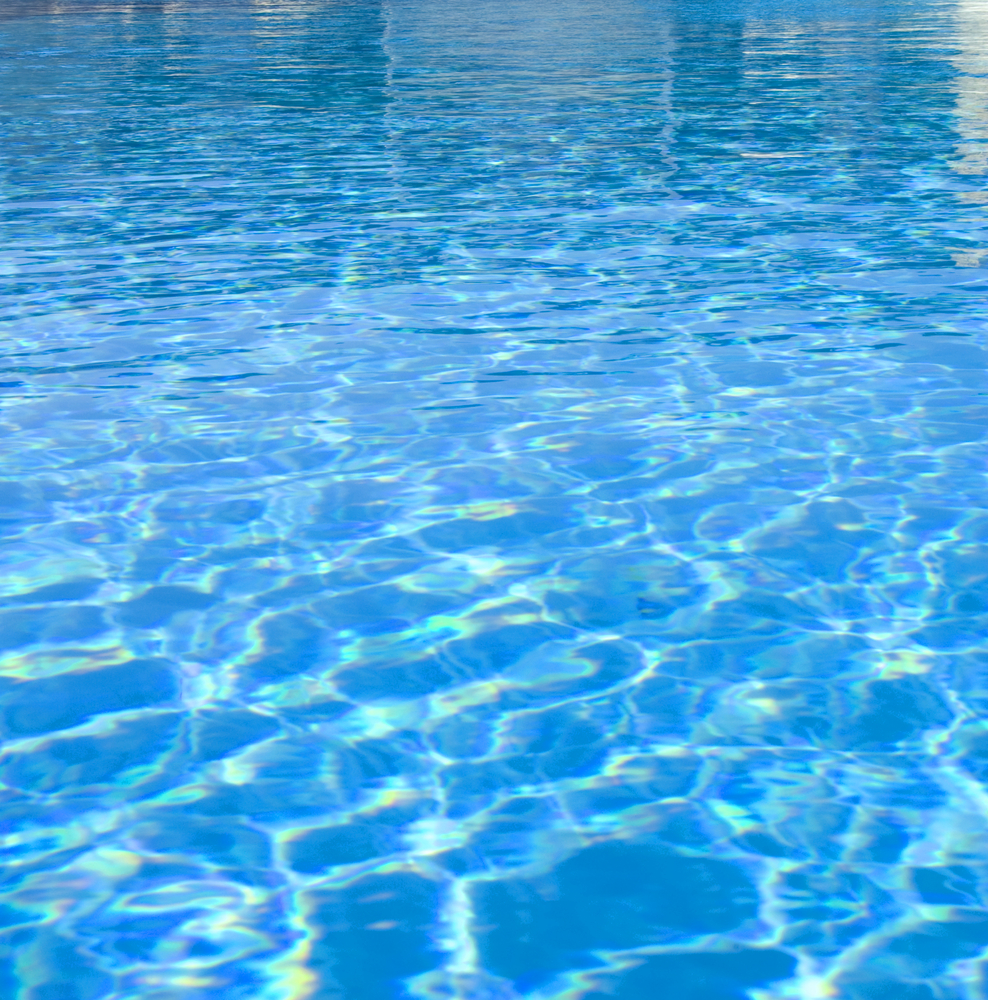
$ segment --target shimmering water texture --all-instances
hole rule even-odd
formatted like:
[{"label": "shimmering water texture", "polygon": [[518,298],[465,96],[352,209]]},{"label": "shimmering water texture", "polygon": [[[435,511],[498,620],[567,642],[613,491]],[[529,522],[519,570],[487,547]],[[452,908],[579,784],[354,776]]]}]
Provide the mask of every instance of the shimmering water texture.
[{"label": "shimmering water texture", "polygon": [[988,394],[988,2],[766,0],[254,0],[6,0],[0,14],[2,241],[0,692],[3,867],[0,999],[31,1000],[967,1000],[988,997],[988,649],[988,521],[985,470]]}]

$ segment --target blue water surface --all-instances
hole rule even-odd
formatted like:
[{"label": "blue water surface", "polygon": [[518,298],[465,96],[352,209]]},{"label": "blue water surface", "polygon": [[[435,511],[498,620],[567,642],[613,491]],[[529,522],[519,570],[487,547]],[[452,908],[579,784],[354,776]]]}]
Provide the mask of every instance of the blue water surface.
[{"label": "blue water surface", "polygon": [[969,0],[5,0],[0,13],[0,424],[0,736],[0,999],[25,1000],[970,1000],[988,997],[988,526],[985,437],[988,432],[988,2]]}]

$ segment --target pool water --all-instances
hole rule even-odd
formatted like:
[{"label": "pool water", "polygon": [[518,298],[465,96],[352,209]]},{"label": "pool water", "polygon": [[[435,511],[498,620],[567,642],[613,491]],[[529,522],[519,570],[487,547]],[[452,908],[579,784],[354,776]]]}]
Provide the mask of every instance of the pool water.
[{"label": "pool water", "polygon": [[988,996],[988,482],[988,0],[6,0],[0,15],[1,330],[0,821],[4,862],[0,920],[0,997],[19,1000],[974,1000]]}]

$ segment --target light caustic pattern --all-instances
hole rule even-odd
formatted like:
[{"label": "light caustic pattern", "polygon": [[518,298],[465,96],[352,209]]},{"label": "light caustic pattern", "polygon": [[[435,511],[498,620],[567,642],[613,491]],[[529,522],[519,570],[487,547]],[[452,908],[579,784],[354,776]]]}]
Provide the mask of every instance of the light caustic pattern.
[{"label": "light caustic pattern", "polygon": [[988,6],[983,3],[643,2],[424,2],[14,0],[0,14],[3,165],[0,553],[0,829],[4,859],[0,995],[15,1000],[798,1000],[972,1000],[986,996],[988,856],[988,595],[986,271]]}]

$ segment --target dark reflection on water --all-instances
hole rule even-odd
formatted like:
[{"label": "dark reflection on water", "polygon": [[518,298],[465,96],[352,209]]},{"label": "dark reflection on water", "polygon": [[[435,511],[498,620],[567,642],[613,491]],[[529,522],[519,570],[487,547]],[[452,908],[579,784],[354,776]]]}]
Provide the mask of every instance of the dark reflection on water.
[{"label": "dark reflection on water", "polygon": [[679,1000],[968,1000],[984,994],[986,694],[985,338],[988,15],[982,3],[564,2],[17,2],[0,11],[0,271],[3,579],[0,583],[0,830],[7,866],[0,912],[0,995],[23,1000],[440,1000],[644,1000],[667,994]]}]

